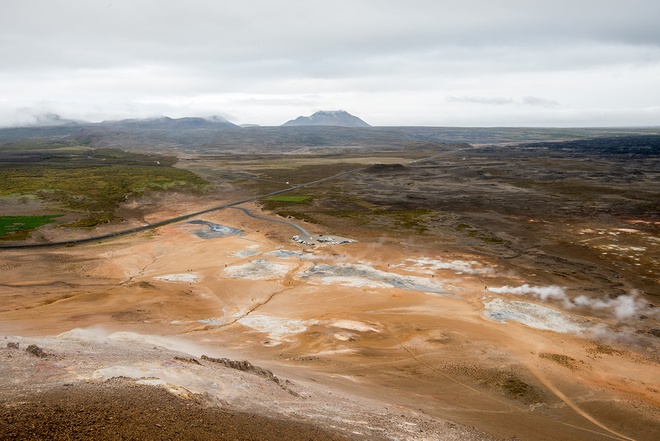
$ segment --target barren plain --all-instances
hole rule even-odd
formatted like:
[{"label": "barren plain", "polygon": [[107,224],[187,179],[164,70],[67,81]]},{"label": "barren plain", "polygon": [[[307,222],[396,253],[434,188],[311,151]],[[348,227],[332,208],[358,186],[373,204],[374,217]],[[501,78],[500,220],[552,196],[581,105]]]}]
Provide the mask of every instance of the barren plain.
[{"label": "barren plain", "polygon": [[[123,197],[94,204],[100,190],[80,197],[63,188],[58,196],[33,190],[1,195],[0,216],[63,215],[19,240],[4,240],[0,252],[0,432],[8,439],[396,439],[653,440],[660,432],[659,336],[660,222],[658,191],[660,160],[657,134],[525,141],[508,139],[487,143],[386,140],[381,131],[376,145],[365,146],[362,138],[331,148],[304,141],[285,148],[245,152],[161,147],[178,171],[166,174],[189,183],[173,190],[167,183],[147,191],[132,191],[130,174],[125,175]],[[99,167],[125,160],[143,167],[162,159],[108,153],[106,137],[54,163]],[[296,225],[326,241],[306,244],[292,240]],[[76,240],[148,225],[143,231],[81,243]],[[21,163],[8,148],[2,151],[6,171]],[[5,175],[8,181],[43,174],[41,168]],[[52,156],[32,151],[31,164],[53,164]],[[202,214],[164,223],[192,212]],[[97,222],[82,229],[80,219]]]}]

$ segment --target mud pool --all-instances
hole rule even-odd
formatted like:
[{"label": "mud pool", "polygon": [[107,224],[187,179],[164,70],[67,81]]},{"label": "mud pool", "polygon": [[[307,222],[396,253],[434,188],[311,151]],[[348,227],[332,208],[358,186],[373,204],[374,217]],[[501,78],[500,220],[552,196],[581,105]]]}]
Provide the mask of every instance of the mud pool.
[{"label": "mud pool", "polygon": [[211,239],[240,234],[244,232],[243,230],[230,227],[203,220],[193,220],[186,223],[187,224],[200,226],[197,228],[192,230],[192,233],[203,239]]}]

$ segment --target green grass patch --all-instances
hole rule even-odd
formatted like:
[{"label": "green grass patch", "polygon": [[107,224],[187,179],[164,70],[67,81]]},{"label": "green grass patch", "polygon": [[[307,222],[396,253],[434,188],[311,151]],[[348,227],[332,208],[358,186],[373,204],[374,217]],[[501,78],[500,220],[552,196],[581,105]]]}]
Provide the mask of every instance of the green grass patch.
[{"label": "green grass patch", "polygon": [[291,210],[295,210],[295,205],[308,205],[312,201],[312,197],[308,195],[275,195],[263,199],[260,201],[263,208],[270,211]]},{"label": "green grass patch", "polygon": [[30,237],[31,232],[43,225],[54,222],[57,217],[61,217],[63,215],[43,215],[41,216],[0,216],[0,240],[22,240]]},{"label": "green grass patch", "polygon": [[303,195],[275,195],[262,199],[265,201],[286,202],[299,203],[307,201],[311,199],[311,196]]}]

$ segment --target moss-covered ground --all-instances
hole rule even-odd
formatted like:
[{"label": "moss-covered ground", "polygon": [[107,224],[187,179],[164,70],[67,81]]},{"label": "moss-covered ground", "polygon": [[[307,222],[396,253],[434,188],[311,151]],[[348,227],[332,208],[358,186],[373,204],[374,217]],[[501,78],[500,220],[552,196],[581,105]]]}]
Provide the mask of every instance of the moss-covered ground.
[{"label": "moss-covered ground", "polygon": [[22,240],[28,238],[32,231],[43,225],[54,222],[56,218],[60,217],[62,215],[43,215],[41,216],[0,216],[0,240]]},{"label": "moss-covered ground", "polygon": [[[65,226],[90,227],[112,221],[119,204],[132,197],[140,196],[149,191],[184,190],[200,190],[207,182],[192,172],[172,167],[176,158],[159,155],[149,155],[127,152],[117,149],[92,149],[80,146],[65,148],[54,142],[49,150],[44,144],[33,148],[26,146],[11,149],[5,145],[0,150],[0,196],[28,196],[35,197],[46,203],[51,209],[79,213],[81,218]],[[36,220],[44,216],[34,216]]]}]

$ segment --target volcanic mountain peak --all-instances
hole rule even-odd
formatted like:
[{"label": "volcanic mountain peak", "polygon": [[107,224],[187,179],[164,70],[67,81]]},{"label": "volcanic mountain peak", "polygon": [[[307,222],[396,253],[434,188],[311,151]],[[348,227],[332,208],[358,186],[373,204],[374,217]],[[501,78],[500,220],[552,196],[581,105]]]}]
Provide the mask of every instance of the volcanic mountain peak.
[{"label": "volcanic mountain peak", "polygon": [[318,111],[308,117],[300,116],[293,120],[287,122],[282,126],[313,126],[317,125],[328,126],[357,127],[371,127],[371,126],[358,117],[354,116],[347,112],[342,110],[338,110],[336,111]]}]

